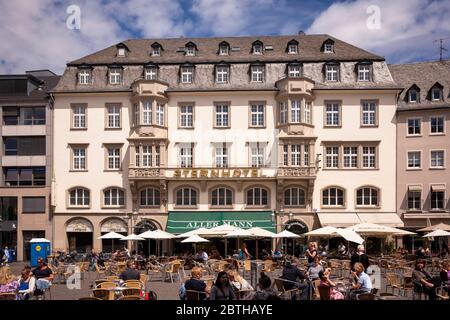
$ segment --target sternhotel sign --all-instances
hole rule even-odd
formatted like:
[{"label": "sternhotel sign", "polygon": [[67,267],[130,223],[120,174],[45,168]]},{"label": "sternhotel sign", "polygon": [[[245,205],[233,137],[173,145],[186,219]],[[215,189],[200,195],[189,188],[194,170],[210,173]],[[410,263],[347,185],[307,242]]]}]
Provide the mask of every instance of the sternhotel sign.
[{"label": "sternhotel sign", "polygon": [[264,177],[260,169],[254,168],[249,169],[176,169],[174,172],[174,178],[247,178]]}]

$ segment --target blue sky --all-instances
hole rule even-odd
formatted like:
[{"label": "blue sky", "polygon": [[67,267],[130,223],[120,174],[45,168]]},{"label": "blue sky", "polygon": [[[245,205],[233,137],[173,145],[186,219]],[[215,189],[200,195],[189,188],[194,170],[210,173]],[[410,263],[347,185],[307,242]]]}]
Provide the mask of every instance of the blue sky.
[{"label": "blue sky", "polygon": [[[20,73],[27,70],[48,68],[62,74],[66,63],[129,38],[185,37],[296,34],[300,29],[309,34],[326,33],[372,52],[386,57],[388,63],[401,63],[439,59],[438,43],[433,40],[447,37],[446,46],[450,51],[450,0],[354,0],[340,1],[318,0],[314,1],[296,0],[110,0],[0,0],[0,10],[2,17],[0,56],[0,73]],[[81,28],[77,31],[67,28],[66,21],[70,15],[66,12],[69,5],[77,5],[80,9]],[[444,58],[450,59],[450,52],[445,52]]]}]

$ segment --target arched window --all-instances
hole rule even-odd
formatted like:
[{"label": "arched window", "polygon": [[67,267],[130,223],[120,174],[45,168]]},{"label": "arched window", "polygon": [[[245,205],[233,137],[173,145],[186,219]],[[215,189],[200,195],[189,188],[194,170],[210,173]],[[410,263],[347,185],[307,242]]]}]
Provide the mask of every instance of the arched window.
[{"label": "arched window", "polygon": [[267,206],[268,204],[268,193],[267,189],[259,187],[255,187],[248,190],[247,191],[247,200],[246,202],[247,206]]},{"label": "arched window", "polygon": [[213,189],[211,193],[211,206],[231,206],[232,204],[233,192],[231,189],[224,187],[219,187],[214,189]]},{"label": "arched window", "polygon": [[195,189],[188,187],[184,187],[179,189],[176,191],[176,205],[179,206],[196,206],[197,204],[197,192]]},{"label": "arched window", "polygon": [[90,192],[87,188],[78,187],[70,190],[69,195],[69,200],[70,206],[89,206],[90,200]]},{"label": "arched window", "polygon": [[124,206],[125,202],[125,194],[123,190],[119,188],[109,188],[105,190],[104,191],[104,206]]},{"label": "arched window", "polygon": [[344,206],[344,190],[340,188],[336,187],[329,187],[331,188],[324,189],[322,192],[322,205],[325,206]]},{"label": "arched window", "polygon": [[358,206],[378,206],[379,204],[379,193],[378,189],[371,187],[362,187],[357,190],[357,197],[356,202]]},{"label": "arched window", "polygon": [[284,193],[284,206],[305,206],[305,192],[302,188],[296,187],[293,187],[286,189]]},{"label": "arched window", "polygon": [[142,190],[140,194],[140,205],[143,206],[160,206],[160,192],[158,189],[154,188],[147,188],[143,190]]}]

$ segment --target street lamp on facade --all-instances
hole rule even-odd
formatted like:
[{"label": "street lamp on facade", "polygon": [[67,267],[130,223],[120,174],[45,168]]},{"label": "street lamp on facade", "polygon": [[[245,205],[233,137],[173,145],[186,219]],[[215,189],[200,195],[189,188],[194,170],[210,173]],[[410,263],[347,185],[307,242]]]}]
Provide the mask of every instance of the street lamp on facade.
[{"label": "street lamp on facade", "polygon": [[127,221],[129,221],[129,223],[127,223],[128,229],[129,227],[129,231],[128,233],[129,235],[133,233],[133,229],[135,225],[136,225],[138,221],[139,212],[136,208],[131,212],[129,212],[125,213],[125,215],[124,219]]}]

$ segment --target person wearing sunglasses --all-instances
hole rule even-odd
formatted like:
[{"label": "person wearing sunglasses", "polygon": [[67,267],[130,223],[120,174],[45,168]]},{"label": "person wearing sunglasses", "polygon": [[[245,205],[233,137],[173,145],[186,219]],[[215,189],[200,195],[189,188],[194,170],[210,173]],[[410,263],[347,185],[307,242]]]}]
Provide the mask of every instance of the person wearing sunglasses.
[{"label": "person wearing sunglasses", "polygon": [[33,270],[32,273],[36,280],[36,286],[35,295],[42,295],[45,290],[50,288],[51,285],[54,278],[53,272],[52,271],[45,262],[42,258],[38,258],[38,267]]}]

